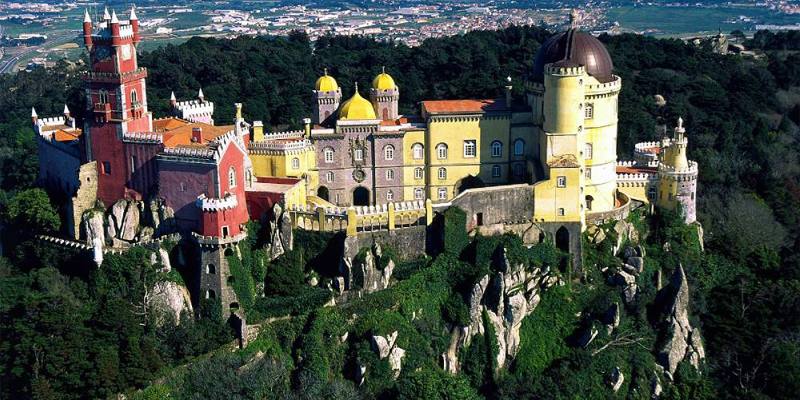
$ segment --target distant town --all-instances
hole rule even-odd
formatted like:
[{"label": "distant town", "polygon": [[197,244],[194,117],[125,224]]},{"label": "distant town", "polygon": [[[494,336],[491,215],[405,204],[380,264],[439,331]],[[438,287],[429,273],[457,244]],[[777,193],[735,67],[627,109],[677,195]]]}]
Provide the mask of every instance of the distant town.
[{"label": "distant town", "polygon": [[[749,3],[709,2],[705,4],[628,2],[617,4],[613,2],[583,3],[557,1],[537,3],[537,8],[525,8],[523,2],[507,0],[485,2],[459,1],[417,2],[413,1],[379,0],[369,4],[369,8],[333,3],[317,3],[313,5],[288,5],[275,1],[236,2],[234,7],[228,2],[203,1],[187,2],[143,2],[137,8],[137,13],[145,17],[141,26],[150,46],[160,46],[169,43],[179,43],[193,36],[234,37],[242,35],[287,35],[293,31],[304,31],[312,41],[324,35],[362,35],[412,46],[420,45],[425,39],[462,34],[474,30],[497,30],[513,25],[535,25],[553,29],[563,26],[567,22],[568,8],[580,7],[583,28],[595,34],[632,32],[662,36],[693,37],[716,34],[718,30],[752,32],[761,29],[779,30],[800,28],[800,0],[769,0]],[[103,2],[23,2],[11,1],[0,3],[0,73],[51,65],[60,59],[76,60],[80,55],[77,27],[70,23],[87,9],[93,16],[103,12]],[[128,6],[119,4],[120,11]]]}]

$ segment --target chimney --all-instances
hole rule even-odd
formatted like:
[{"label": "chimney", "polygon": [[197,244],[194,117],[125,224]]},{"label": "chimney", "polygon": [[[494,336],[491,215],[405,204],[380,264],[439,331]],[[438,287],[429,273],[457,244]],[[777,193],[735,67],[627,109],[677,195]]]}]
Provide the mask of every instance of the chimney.
[{"label": "chimney", "polygon": [[253,129],[252,131],[253,139],[251,139],[255,142],[259,142],[264,140],[265,139],[264,135],[263,126],[263,122],[261,121],[254,121],[253,124]]},{"label": "chimney", "polygon": [[202,128],[198,127],[193,127],[192,129],[192,133],[191,142],[194,143],[202,144],[203,143],[202,132]]},{"label": "chimney", "polygon": [[88,10],[85,9],[84,19],[83,24],[83,30],[84,44],[90,50],[93,44],[92,37],[92,22]]}]

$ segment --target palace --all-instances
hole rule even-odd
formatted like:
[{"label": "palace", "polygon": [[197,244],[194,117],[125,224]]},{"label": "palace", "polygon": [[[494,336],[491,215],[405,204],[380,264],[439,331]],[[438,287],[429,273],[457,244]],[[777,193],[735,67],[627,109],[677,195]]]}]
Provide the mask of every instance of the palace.
[{"label": "palace", "polygon": [[364,98],[357,85],[346,101],[336,79],[326,70],[313,87],[313,112],[299,131],[268,132],[261,121],[245,122],[238,103],[231,125],[215,125],[214,104],[199,91],[197,100],[179,101],[171,95],[172,115],[156,119],[148,109],[147,70],[138,65],[137,48],[141,40],[137,15],[132,8],[127,22],[106,10],[101,21],[93,21],[86,12],[83,24],[83,40],[92,61],[85,76],[86,110],[82,128],[66,107],[62,117],[40,118],[33,109],[32,122],[39,139],[40,179],[47,188],[71,199],[65,217],[68,235],[101,253],[106,248],[120,249],[170,234],[192,239],[201,251],[196,263],[199,277],[194,292],[203,297],[221,297],[227,310],[237,305],[228,278],[226,257],[235,253],[237,243],[246,237],[245,223],[269,213],[280,203],[293,227],[318,230],[346,230],[348,237],[377,229],[391,230],[432,221],[433,214],[453,205],[466,209],[469,229],[508,228],[515,224],[535,225],[542,236],[553,235],[561,248],[580,251],[580,234],[588,225],[623,218],[634,202],[681,210],[687,223],[694,222],[698,163],[686,159],[687,136],[681,120],[670,138],[635,145],[635,161],[617,161],[618,96],[623,83],[613,72],[613,62],[601,41],[573,26],[543,43],[525,80],[526,99],[514,102],[510,77],[503,98],[421,101],[418,115],[400,115],[398,105],[402,90],[387,71],[378,72]]}]

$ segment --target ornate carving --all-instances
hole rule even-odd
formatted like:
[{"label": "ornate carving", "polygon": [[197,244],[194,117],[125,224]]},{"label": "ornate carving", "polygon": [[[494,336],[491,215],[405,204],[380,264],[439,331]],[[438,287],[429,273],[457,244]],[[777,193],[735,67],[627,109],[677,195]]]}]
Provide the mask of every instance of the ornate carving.
[{"label": "ornate carving", "polygon": [[348,151],[350,155],[352,164],[353,167],[358,168],[362,167],[365,163],[368,156],[367,146],[367,142],[364,138],[354,137],[349,139],[349,147]]}]

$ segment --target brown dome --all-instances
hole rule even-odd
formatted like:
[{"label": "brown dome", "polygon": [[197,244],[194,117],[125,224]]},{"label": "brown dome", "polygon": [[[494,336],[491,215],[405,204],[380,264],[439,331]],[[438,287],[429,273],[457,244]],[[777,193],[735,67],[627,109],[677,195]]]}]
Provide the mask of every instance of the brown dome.
[{"label": "brown dome", "polygon": [[545,64],[556,63],[563,65],[580,65],[585,67],[587,73],[603,83],[609,82],[614,79],[612,72],[613,66],[611,58],[605,46],[596,38],[589,34],[574,28],[554,35],[545,42],[538,51],[534,62],[533,75],[534,80],[542,82]]}]

